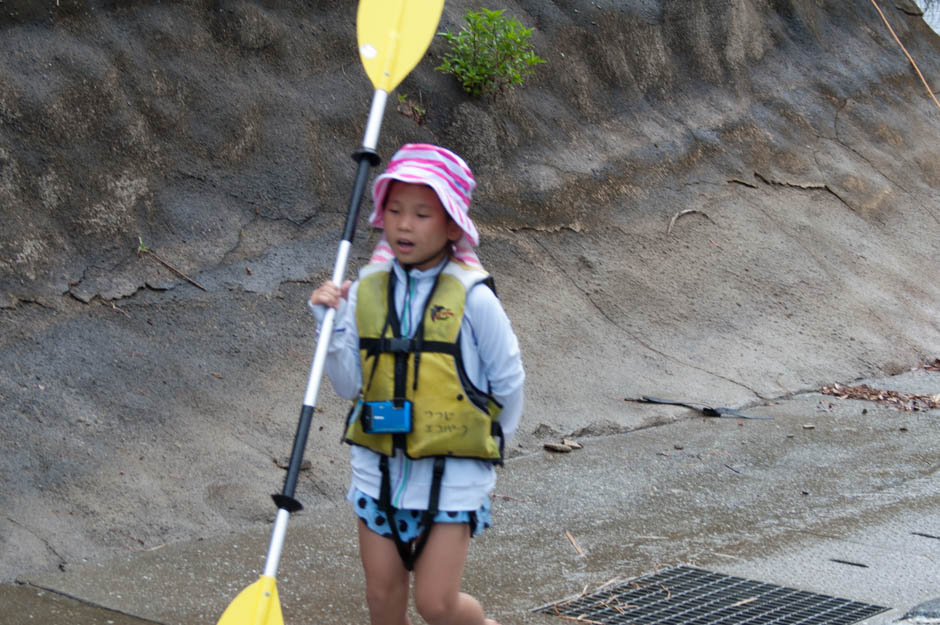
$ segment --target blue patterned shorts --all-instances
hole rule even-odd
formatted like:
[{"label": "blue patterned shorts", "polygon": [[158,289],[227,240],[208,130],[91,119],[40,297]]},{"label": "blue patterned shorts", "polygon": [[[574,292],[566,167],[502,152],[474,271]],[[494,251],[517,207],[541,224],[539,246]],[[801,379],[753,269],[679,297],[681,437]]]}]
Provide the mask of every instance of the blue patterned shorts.
[{"label": "blue patterned shorts", "polygon": [[[355,488],[349,498],[358,517],[364,521],[370,530],[382,536],[393,537],[386,515],[379,506],[377,500]],[[477,536],[491,526],[491,513],[489,499],[486,499],[477,511],[439,511],[433,521],[437,523],[469,523],[472,536]],[[405,542],[409,542],[418,536],[424,528],[420,521],[424,510],[395,509],[393,516],[398,528],[401,539]]]}]

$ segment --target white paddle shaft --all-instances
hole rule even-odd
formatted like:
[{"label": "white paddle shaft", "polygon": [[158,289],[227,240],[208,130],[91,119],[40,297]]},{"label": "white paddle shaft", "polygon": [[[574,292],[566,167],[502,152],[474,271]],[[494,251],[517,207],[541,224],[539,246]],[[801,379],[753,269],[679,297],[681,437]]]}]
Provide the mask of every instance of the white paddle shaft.
[{"label": "white paddle shaft", "polygon": [[[308,412],[315,408],[323,375],[326,357],[335,320],[336,310],[329,307],[321,325],[309,376],[303,403]],[[265,566],[265,575],[274,578],[278,568],[290,513],[287,509],[279,506],[271,538]],[[374,94],[363,140],[363,150],[375,151],[387,101],[387,92],[377,89]],[[346,268],[352,243],[351,237],[340,240],[331,281],[340,286],[345,276]],[[298,429],[298,436],[304,437],[299,446],[295,445],[294,453],[300,453],[298,458],[291,457],[291,466],[301,463],[308,424],[301,423]],[[361,198],[353,198],[351,211],[356,212]],[[293,492],[288,492],[289,496],[293,497]]]}]

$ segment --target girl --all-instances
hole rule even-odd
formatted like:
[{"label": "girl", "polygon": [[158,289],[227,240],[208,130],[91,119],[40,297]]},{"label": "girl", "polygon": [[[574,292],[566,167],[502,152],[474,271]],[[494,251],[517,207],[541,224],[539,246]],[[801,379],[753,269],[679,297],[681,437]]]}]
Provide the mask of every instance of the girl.
[{"label": "girl", "polygon": [[467,214],[475,181],[465,161],[447,149],[427,144],[406,144],[392,158],[385,172],[374,181],[372,225],[385,229],[381,241],[356,282],[338,286],[328,281],[314,291],[309,301],[319,321],[328,306],[338,310],[325,368],[338,395],[356,401],[348,419],[344,440],[351,444],[352,481],[347,497],[357,514],[360,552],[365,574],[367,600],[372,625],[410,625],[407,610],[412,574],[415,608],[430,625],[494,625],[475,598],[460,591],[460,582],[471,538],[490,525],[489,495],[495,486],[494,464],[501,464],[504,445],[516,430],[523,407],[524,375],[517,338],[472,247],[479,244],[479,233]]}]

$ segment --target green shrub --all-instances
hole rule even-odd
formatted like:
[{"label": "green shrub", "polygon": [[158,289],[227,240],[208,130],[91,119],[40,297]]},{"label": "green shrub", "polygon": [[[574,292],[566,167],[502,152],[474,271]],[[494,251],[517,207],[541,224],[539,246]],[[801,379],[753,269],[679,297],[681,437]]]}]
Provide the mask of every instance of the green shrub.
[{"label": "green shrub", "polygon": [[452,74],[461,82],[464,89],[472,96],[495,93],[522,84],[526,75],[534,73],[533,66],[547,61],[535,55],[529,40],[532,29],[526,28],[516,19],[503,17],[504,10],[489,10],[484,8],[479,11],[469,10],[465,17],[467,24],[457,33],[444,32],[439,34],[451,45],[451,51],[445,54],[443,63],[435,69]]}]

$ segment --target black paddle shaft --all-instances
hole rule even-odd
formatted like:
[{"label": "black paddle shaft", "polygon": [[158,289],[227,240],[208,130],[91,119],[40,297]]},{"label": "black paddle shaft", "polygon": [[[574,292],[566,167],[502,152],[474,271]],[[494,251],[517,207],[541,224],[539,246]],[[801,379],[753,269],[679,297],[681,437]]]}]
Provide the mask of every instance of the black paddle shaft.
[{"label": "black paddle shaft", "polygon": [[[294,498],[297,482],[312,421],[315,406],[304,404],[301,410],[285,481],[281,494],[272,495],[275,505],[292,513],[301,510],[303,506]],[[352,243],[354,237],[360,209],[371,167],[379,165],[380,159],[374,150],[364,147],[353,154],[353,158],[358,161],[357,173],[348,208],[343,236],[343,240]],[[321,336],[320,340],[329,340],[329,337]]]},{"label": "black paddle shaft", "polygon": [[370,168],[378,165],[381,159],[374,150],[362,147],[351,156],[358,162],[357,174],[350,200],[343,236],[343,240],[353,242],[358,216],[368,179]]}]

